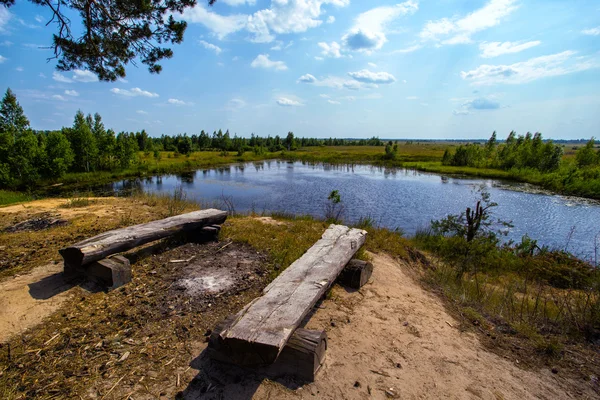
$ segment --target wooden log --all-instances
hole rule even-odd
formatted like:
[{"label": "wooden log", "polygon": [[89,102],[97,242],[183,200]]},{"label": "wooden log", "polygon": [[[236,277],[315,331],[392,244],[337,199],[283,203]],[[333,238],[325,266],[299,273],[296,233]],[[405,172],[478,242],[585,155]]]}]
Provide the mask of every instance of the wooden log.
[{"label": "wooden log", "polygon": [[[327,336],[325,331],[312,330],[297,328],[284,347],[276,361],[272,364],[254,369],[253,372],[272,378],[291,377],[304,381],[313,382],[323,363],[327,348]],[[209,339],[208,354],[212,359],[227,363],[235,363],[235,358],[232,351],[221,337],[221,333],[230,327],[232,323],[236,320],[236,316],[230,316],[215,327]]]},{"label": "wooden log", "polygon": [[83,269],[85,275],[99,284],[107,287],[110,291],[124,285],[131,281],[132,277],[130,261],[124,257],[119,255],[97,261],[85,266]]},{"label": "wooden log", "polygon": [[291,336],[303,319],[336,279],[343,268],[363,244],[366,238],[366,231],[339,225],[330,225],[320,240],[264,289],[263,295],[246,306],[231,326],[219,335],[231,350],[236,363],[242,365],[268,365],[275,361]]},{"label": "wooden log", "polygon": [[366,284],[372,275],[373,267],[372,263],[360,260],[352,259],[345,267],[339,275],[338,282],[353,289],[359,289]]},{"label": "wooden log", "polygon": [[179,233],[193,231],[211,225],[223,223],[227,216],[226,212],[214,209],[208,209],[193,212],[147,223],[128,227],[107,232],[72,245],[59,251],[65,262],[65,273],[69,273],[86,264],[103,259],[110,255],[131,249],[141,245]]}]

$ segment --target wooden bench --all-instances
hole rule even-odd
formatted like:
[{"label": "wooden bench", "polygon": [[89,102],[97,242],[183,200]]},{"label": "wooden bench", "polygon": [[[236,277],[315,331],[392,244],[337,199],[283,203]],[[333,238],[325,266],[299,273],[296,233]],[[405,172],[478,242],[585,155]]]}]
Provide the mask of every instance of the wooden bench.
[{"label": "wooden bench", "polygon": [[59,251],[64,260],[64,274],[67,279],[83,276],[93,279],[113,289],[131,281],[131,268],[128,260],[123,257],[108,257],[117,253],[129,250],[141,245],[180,233],[188,233],[192,232],[205,235],[213,235],[218,232],[217,226],[225,221],[228,214],[224,211],[213,209],[207,209],[179,215],[163,219],[106,232],[64,248]]},{"label": "wooden bench", "polygon": [[[265,288],[262,296],[249,303],[244,309],[215,328],[216,336],[209,341],[209,348],[214,358],[244,366],[251,366],[264,369],[281,370],[287,365],[296,363],[295,370],[302,370],[301,376],[307,377],[314,376],[322,361],[326,347],[326,332],[297,329],[302,321],[337,278],[366,239],[366,231],[339,225],[331,225],[317,242],[300,258],[293,263]],[[344,279],[356,286],[367,281],[372,269],[371,263],[360,262],[354,263]],[[290,361],[280,361],[280,357]]]}]

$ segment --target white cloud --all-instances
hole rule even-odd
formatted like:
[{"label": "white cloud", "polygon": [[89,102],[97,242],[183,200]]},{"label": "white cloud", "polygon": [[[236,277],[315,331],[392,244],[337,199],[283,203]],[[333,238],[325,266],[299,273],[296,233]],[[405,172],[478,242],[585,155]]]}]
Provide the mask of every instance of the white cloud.
[{"label": "white cloud", "polygon": [[284,50],[292,46],[294,42],[292,41],[291,41],[286,45],[285,46],[283,41],[276,41],[276,44],[270,48],[271,50],[275,51],[279,51]]},{"label": "white cloud", "polygon": [[173,98],[170,98],[166,101],[170,104],[181,106],[190,105],[194,104],[193,103],[189,102],[186,102],[182,100]]},{"label": "white cloud", "polygon": [[457,116],[466,115],[468,115],[472,113],[465,109],[460,109],[458,110],[453,110],[453,114]]},{"label": "white cloud", "polygon": [[74,82],[70,79],[59,73],[55,71],[53,73],[53,79],[56,81],[64,83],[71,83]]},{"label": "white cloud", "polygon": [[410,14],[414,14],[418,9],[418,2],[413,0],[409,0],[394,6],[383,6],[374,8],[358,15],[354,22],[354,26],[342,38],[342,42],[345,47],[351,50],[364,52],[368,53],[381,48],[387,40],[386,33],[389,24],[398,17]]},{"label": "white cloud", "polygon": [[148,112],[147,112],[143,110],[137,110],[136,113],[143,115],[148,115]]},{"label": "white cloud", "polygon": [[52,98],[60,101],[66,101],[66,98],[62,97],[64,96],[58,95],[53,95]]},{"label": "white cloud", "polygon": [[222,2],[228,5],[233,7],[240,6],[246,4],[250,5],[254,5],[256,4],[256,0],[219,0]]},{"label": "white cloud", "polygon": [[6,40],[2,42],[0,42],[0,46],[4,46],[8,47],[12,45],[13,43],[7,40]]},{"label": "white cloud", "polygon": [[7,58],[2,56],[1,54],[0,57],[0,64],[4,63],[7,59]]},{"label": "white cloud", "polygon": [[348,79],[340,77],[334,76],[328,76],[322,79],[318,79],[310,74],[305,74],[298,79],[296,83],[302,83],[311,84],[315,86],[322,87],[327,87],[339,89],[360,90],[360,89],[377,87],[377,85],[370,83],[359,82],[359,81],[352,79]]},{"label": "white cloud", "polygon": [[19,66],[20,67],[16,67],[15,70],[18,72],[22,72],[24,71],[23,67]]},{"label": "white cloud", "polygon": [[335,18],[334,16],[329,16],[326,22],[329,24],[330,24],[334,23],[336,19]]},{"label": "white cloud", "polygon": [[5,28],[8,24],[10,19],[12,18],[12,15],[5,6],[0,6],[0,32],[5,32],[7,28]]},{"label": "white cloud", "polygon": [[94,82],[98,81],[98,77],[93,73],[91,71],[85,70],[81,70],[77,69],[73,71],[74,75],[73,75],[72,79],[79,82]]},{"label": "white cloud", "polygon": [[137,96],[153,98],[159,97],[160,96],[156,93],[151,92],[143,90],[139,88],[133,88],[130,90],[115,88],[114,88],[110,90],[110,91],[115,94],[127,97],[137,97]]},{"label": "white cloud", "polygon": [[256,68],[274,69],[277,71],[283,71],[289,69],[283,61],[273,61],[269,59],[269,54],[260,54],[251,62],[251,67]]},{"label": "white cloud", "polygon": [[596,36],[600,35],[600,26],[594,28],[588,29],[581,31],[581,33],[585,35]]},{"label": "white cloud", "polygon": [[327,100],[328,103],[335,105],[340,105],[341,103],[339,101],[331,100]]},{"label": "white cloud", "polygon": [[537,46],[542,43],[539,41],[530,41],[528,42],[484,42],[480,43],[479,48],[482,52],[481,56],[484,58],[491,58],[499,56],[505,54],[517,53],[530,48]]},{"label": "white cloud", "polygon": [[405,98],[408,100],[416,100],[419,98],[416,96],[409,96]]},{"label": "white cloud", "polygon": [[331,97],[329,95],[325,94],[321,94],[319,95],[321,98],[328,99]]},{"label": "white cloud", "polygon": [[46,77],[47,76],[43,73],[39,73],[39,77],[43,78],[44,80]]},{"label": "white cloud", "polygon": [[79,94],[77,91],[73,90],[66,90],[64,91],[65,95],[76,97],[80,95]]},{"label": "white cloud", "polygon": [[200,23],[213,32],[219,39],[223,39],[228,35],[243,29],[246,24],[248,17],[247,15],[235,14],[223,16],[208,10],[204,5],[198,4],[194,7],[186,10],[181,16],[186,21],[194,23]]},{"label": "white cloud", "polygon": [[329,44],[325,42],[319,42],[318,45],[322,50],[321,54],[326,57],[338,58],[342,57],[342,54],[340,53],[341,47],[338,43],[334,41]]},{"label": "white cloud", "polygon": [[461,71],[461,77],[465,80],[469,80],[478,85],[489,85],[502,83],[511,84],[520,84],[530,82],[541,78],[564,75],[577,72],[600,67],[600,62],[596,59],[592,59],[588,57],[575,57],[576,51],[565,51],[561,53],[533,58],[523,62],[516,63],[509,65],[481,65],[475,69],[467,72]]},{"label": "white cloud", "polygon": [[324,59],[324,58],[319,56],[315,56],[314,59],[318,61],[323,61]]},{"label": "white cloud", "polygon": [[300,102],[296,100],[285,97],[279,97],[276,101],[278,105],[288,107],[297,106],[301,106],[304,105]]},{"label": "white cloud", "polygon": [[221,53],[222,51],[223,50],[219,47],[215,45],[210,43],[203,40],[199,40],[199,43],[205,48],[214,51],[217,55]]},{"label": "white cloud", "polygon": [[377,68],[377,65],[375,63],[369,62],[368,65],[373,68]]},{"label": "white cloud", "polygon": [[233,98],[226,104],[226,109],[231,110],[238,110],[245,107],[247,105],[245,101],[243,99],[237,98]]},{"label": "white cloud", "polygon": [[495,26],[499,25],[502,19],[510,14],[518,8],[517,0],[490,0],[485,6],[463,17],[443,18],[436,21],[428,21],[420,33],[421,39],[425,41],[429,40],[439,42],[442,44],[453,44],[470,43],[472,34],[488,29]]},{"label": "white cloud", "polygon": [[494,97],[487,98],[485,97],[480,97],[466,100],[464,99],[450,99],[456,101],[463,101],[459,109],[453,111],[453,115],[467,115],[472,114],[473,110],[477,111],[486,110],[495,110],[501,107],[498,101],[495,100]]},{"label": "white cloud", "polygon": [[[278,34],[301,33],[311,28],[315,28],[324,22],[320,19],[323,5],[331,5],[339,7],[343,7],[349,4],[349,0],[272,0],[269,8],[263,9],[249,15],[242,14],[220,15],[199,4],[183,13],[182,18],[190,22],[202,24],[210,30],[221,40],[228,35],[241,30],[247,30],[251,35],[250,40],[259,43],[273,42]],[[244,2],[243,0],[224,0],[228,5],[254,4],[254,0]]]},{"label": "white cloud", "polygon": [[44,22],[44,18],[40,15],[36,15],[34,18],[38,23],[42,23]]},{"label": "white cloud", "polygon": [[300,83],[300,82],[305,83],[313,83],[317,81],[317,80],[313,75],[309,74],[305,74],[300,77],[297,82]]},{"label": "white cloud", "polygon": [[319,18],[322,12],[321,7],[329,4],[339,7],[343,7],[349,4],[349,0],[272,0],[270,8],[261,10],[248,17],[247,22],[246,29],[253,35],[251,40],[259,43],[270,42],[275,39],[275,34],[301,33],[321,25],[323,21]]},{"label": "white cloud", "polygon": [[486,110],[499,109],[501,105],[493,99],[487,98],[475,98],[477,99],[470,100],[462,104],[462,107],[468,109],[482,110]]},{"label": "white cloud", "polygon": [[396,81],[395,77],[391,74],[386,72],[372,72],[366,69],[355,72],[349,72],[348,75],[360,82],[376,84],[388,84],[392,83]]},{"label": "white cloud", "polygon": [[418,50],[422,48],[422,45],[414,45],[406,48],[394,50],[388,53],[391,55],[396,54],[401,54],[410,53]]}]

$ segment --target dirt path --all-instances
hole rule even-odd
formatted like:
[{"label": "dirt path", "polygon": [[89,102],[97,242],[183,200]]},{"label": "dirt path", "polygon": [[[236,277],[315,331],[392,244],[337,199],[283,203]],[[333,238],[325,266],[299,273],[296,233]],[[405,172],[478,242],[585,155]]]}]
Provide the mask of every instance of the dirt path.
[{"label": "dirt path", "polygon": [[55,312],[70,295],[71,285],[66,284],[62,278],[63,267],[61,263],[54,263],[36,268],[26,274],[6,279],[0,283],[0,344],[10,337],[38,324],[46,317]]},{"label": "dirt path", "polygon": [[[569,394],[564,388],[566,384],[548,370],[537,372],[521,370],[517,365],[518,360],[507,360],[485,350],[473,334],[461,332],[455,327],[459,324],[446,311],[438,298],[424,290],[407,272],[409,268],[384,255],[373,255],[374,269],[373,280],[358,292],[350,293],[339,287],[334,290],[332,299],[324,301],[306,326],[311,329],[327,329],[329,346],[325,363],[315,382],[294,391],[276,383],[265,381],[256,387],[253,399],[293,399],[304,398],[333,399],[381,399],[392,398],[415,399],[542,399],[586,398],[585,393]],[[246,382],[221,386],[203,395],[188,389],[185,398],[248,398],[248,387],[254,383]]]}]

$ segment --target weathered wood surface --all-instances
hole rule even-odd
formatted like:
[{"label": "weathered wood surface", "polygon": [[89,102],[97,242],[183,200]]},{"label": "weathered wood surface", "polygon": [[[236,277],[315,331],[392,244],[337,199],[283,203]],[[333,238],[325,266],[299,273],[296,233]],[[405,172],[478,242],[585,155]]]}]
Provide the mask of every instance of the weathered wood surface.
[{"label": "weathered wood surface", "polygon": [[366,236],[366,231],[339,225],[330,225],[320,240],[264,289],[263,295],[246,306],[232,326],[221,333],[222,340],[232,349],[235,362],[242,365],[270,364],[274,362],[293,333],[303,319],[336,279],[346,264],[364,243]]},{"label": "weathered wood surface", "polygon": [[131,249],[141,245],[179,233],[193,231],[211,225],[220,224],[224,222],[227,216],[227,212],[214,209],[207,209],[193,212],[147,223],[128,227],[107,232],[72,245],[59,251],[65,262],[65,271],[70,271],[86,264],[103,259],[110,255]]},{"label": "weathered wood surface", "polygon": [[365,261],[352,259],[345,267],[339,275],[338,282],[351,288],[355,289],[359,289],[366,284],[372,275],[373,267],[372,263]]},{"label": "weathered wood surface", "polygon": [[118,255],[91,263],[82,268],[84,274],[88,277],[111,290],[115,289],[128,283],[131,281],[132,277],[130,261],[122,256]]},{"label": "weathered wood surface", "polygon": [[[272,378],[287,377],[293,377],[305,381],[312,382],[324,361],[327,348],[327,336],[325,331],[312,330],[298,328],[294,332],[282,350],[276,361],[270,365],[253,369],[253,372]],[[221,333],[230,327],[236,320],[236,316],[232,315],[217,325],[211,334],[208,346],[208,355],[214,360],[229,363],[235,363],[235,357],[232,349],[228,347],[222,338]]]}]

